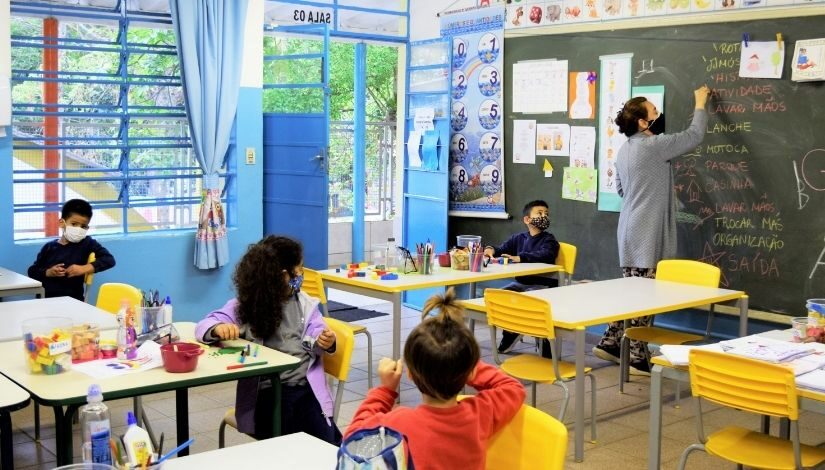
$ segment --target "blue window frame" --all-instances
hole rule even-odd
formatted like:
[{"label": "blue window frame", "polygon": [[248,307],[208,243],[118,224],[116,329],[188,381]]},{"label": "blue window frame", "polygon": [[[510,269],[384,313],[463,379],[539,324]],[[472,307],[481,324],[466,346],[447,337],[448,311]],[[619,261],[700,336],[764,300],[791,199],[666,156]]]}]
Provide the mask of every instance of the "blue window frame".
[{"label": "blue window frame", "polygon": [[[26,1],[13,1],[11,10],[14,218],[14,239],[42,238],[57,235],[47,222],[66,200],[77,197],[89,200],[96,211],[92,223],[96,234],[196,228],[201,194],[201,172],[191,147],[174,36],[169,13],[128,10],[133,3],[120,0],[111,9]],[[57,72],[44,71],[44,51],[57,50]],[[44,38],[44,18],[55,18],[58,25],[57,38]],[[57,102],[44,100],[44,84],[57,83]],[[222,181],[234,174],[225,170]]]}]

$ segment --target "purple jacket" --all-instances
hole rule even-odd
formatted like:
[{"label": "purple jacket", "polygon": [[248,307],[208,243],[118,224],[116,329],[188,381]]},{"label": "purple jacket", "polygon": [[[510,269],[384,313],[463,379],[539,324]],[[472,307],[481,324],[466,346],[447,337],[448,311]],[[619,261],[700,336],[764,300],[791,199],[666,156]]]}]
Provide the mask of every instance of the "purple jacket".
[{"label": "purple jacket", "polygon": [[[235,415],[239,432],[255,434],[255,423],[254,416],[260,377],[239,379],[236,391]],[[333,401],[328,388],[323,366],[322,351],[316,345],[311,352],[310,364],[307,373],[307,380],[325,416],[329,420],[333,414]],[[195,336],[200,342],[205,342],[204,337],[211,328],[220,323],[233,323],[241,327],[236,314],[237,299],[232,298],[223,307],[210,313],[196,325]],[[316,339],[326,327],[318,307],[319,301],[299,291],[299,302],[306,320],[302,337],[309,336]],[[262,339],[252,337],[251,333],[246,329],[242,328],[241,334],[245,339],[259,343],[263,343]]]}]

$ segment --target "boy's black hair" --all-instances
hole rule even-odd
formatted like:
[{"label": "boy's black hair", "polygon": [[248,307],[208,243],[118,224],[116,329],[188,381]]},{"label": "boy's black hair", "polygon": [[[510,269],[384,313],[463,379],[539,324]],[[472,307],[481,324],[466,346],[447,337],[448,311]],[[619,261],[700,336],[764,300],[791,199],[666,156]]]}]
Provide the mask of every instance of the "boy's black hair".
[{"label": "boy's black hair", "polygon": [[541,200],[536,200],[529,202],[524,206],[523,211],[523,216],[529,216],[533,207],[543,207],[549,209],[549,205],[545,201]]},{"label": "boy's black hair", "polygon": [[67,201],[66,201],[62,207],[61,214],[61,218],[65,220],[69,218],[73,213],[91,219],[92,217],[92,206],[87,201],[80,199],[72,199]]}]

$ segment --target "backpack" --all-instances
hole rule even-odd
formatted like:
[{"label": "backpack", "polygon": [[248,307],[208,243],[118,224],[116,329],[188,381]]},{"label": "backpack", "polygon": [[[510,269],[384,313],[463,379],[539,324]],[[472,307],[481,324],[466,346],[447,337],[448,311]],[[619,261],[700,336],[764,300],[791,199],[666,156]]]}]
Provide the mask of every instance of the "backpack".
[{"label": "backpack", "polygon": [[382,427],[359,430],[344,439],[338,452],[338,470],[414,470],[414,466],[410,455],[406,438],[400,432],[381,426]]}]

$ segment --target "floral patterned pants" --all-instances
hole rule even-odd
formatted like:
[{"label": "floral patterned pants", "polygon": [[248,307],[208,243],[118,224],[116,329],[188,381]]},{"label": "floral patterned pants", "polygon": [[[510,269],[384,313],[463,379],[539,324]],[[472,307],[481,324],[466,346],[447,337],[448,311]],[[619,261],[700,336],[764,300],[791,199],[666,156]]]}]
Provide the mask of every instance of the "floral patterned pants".
[{"label": "floral patterned pants", "polygon": [[[610,322],[597,347],[610,351],[614,350],[617,357],[621,338],[624,332],[624,322]],[[630,364],[642,361],[649,361],[650,355],[647,344],[639,341],[630,340]],[[622,271],[623,277],[636,277],[655,278],[656,270],[655,268],[622,267]],[[649,326],[653,316],[646,316],[630,319],[630,327]]]}]

